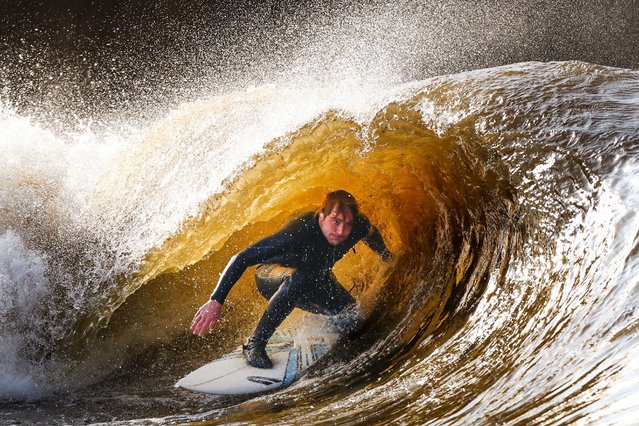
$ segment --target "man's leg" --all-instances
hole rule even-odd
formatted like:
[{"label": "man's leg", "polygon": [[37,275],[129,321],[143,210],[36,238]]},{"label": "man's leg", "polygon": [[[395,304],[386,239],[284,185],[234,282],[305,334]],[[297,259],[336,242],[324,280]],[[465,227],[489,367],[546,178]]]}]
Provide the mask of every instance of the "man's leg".
[{"label": "man's leg", "polygon": [[342,333],[345,329],[339,326],[353,327],[353,322],[361,322],[361,313],[355,300],[350,294],[337,280],[333,273],[309,273],[304,271],[277,265],[262,265],[256,271],[256,281],[258,289],[269,302],[266,310],[261,319],[251,340],[261,345],[265,345],[276,329],[291,312],[296,307],[309,312],[331,316],[337,316],[336,324]]},{"label": "man's leg", "polygon": [[326,274],[313,274],[297,269],[274,265],[262,265],[256,269],[256,283],[258,289],[264,297],[268,299],[269,303],[254,332],[244,347],[244,353],[249,364],[261,368],[270,368],[272,364],[265,351],[266,344],[277,328],[292,311],[296,307],[313,313],[336,316],[335,324],[340,332],[347,333],[354,331],[363,324],[363,318],[354,298],[350,294],[336,279],[332,273]]},{"label": "man's leg", "polygon": [[304,290],[304,284],[309,281],[306,273],[292,268],[288,268],[277,265],[261,265],[255,272],[257,288],[269,303],[258,324],[253,334],[243,348],[243,352],[249,364],[259,368],[272,368],[272,363],[266,353],[265,348],[268,341],[277,328],[292,311],[295,307],[300,295]]},{"label": "man's leg", "polygon": [[258,289],[269,301],[268,305],[257,326],[250,340],[256,344],[265,346],[268,340],[277,328],[292,311],[296,306],[299,299],[307,284],[311,279],[307,274],[299,270],[292,268],[288,268],[277,265],[265,265],[256,269],[256,281]]}]

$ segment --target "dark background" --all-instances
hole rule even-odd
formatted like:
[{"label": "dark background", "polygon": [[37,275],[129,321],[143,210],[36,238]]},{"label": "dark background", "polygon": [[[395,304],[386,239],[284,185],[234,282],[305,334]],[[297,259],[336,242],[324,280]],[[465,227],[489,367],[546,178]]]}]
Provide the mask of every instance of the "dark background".
[{"label": "dark background", "polygon": [[0,99],[22,113],[57,115],[59,119],[96,117],[129,119],[152,110],[149,105],[168,107],[173,103],[254,84],[285,80],[295,65],[298,74],[311,78],[342,77],[351,69],[363,79],[383,78],[402,82],[441,74],[527,61],[578,60],[622,68],[639,68],[639,2],[635,0],[567,1],[488,1],[472,2],[463,0],[379,2],[331,1],[150,1],[14,1],[0,0]]}]

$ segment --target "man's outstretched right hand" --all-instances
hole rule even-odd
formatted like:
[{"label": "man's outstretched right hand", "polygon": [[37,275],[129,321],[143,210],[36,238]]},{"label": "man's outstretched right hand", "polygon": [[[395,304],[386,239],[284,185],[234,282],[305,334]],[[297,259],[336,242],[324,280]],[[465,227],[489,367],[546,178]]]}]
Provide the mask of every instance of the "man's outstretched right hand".
[{"label": "man's outstretched right hand", "polygon": [[190,328],[193,333],[201,337],[205,334],[208,329],[212,331],[221,313],[222,306],[217,300],[210,300],[200,307],[195,315]]}]

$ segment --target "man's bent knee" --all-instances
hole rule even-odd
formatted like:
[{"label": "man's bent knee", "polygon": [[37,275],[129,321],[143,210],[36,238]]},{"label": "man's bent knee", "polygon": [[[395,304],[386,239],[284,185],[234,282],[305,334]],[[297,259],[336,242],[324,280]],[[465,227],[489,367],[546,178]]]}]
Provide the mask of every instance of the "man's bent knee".
[{"label": "man's bent knee", "polygon": [[256,285],[259,292],[269,301],[273,296],[288,279],[289,281],[294,269],[272,264],[263,264],[256,269],[255,274]]}]

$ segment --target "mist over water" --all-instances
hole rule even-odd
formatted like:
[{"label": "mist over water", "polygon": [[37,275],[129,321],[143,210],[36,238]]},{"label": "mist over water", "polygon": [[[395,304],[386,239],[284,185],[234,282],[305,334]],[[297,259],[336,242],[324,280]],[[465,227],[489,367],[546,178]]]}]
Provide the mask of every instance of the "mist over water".
[{"label": "mist over water", "polygon": [[418,80],[431,76],[526,61],[574,60],[635,69],[639,55],[639,37],[635,24],[639,13],[633,2],[603,1],[590,2],[486,1],[471,5],[464,1],[332,2],[303,1],[293,4],[274,1],[258,2],[195,2],[176,4],[169,2],[102,2],[93,9],[69,0],[52,8],[37,0],[6,5],[0,21],[3,60],[0,72],[4,95],[21,109],[46,116],[49,124],[61,121],[66,127],[86,118],[112,126],[121,121],[129,125],[143,119],[159,118],[183,102],[254,85],[277,83],[297,89],[298,85],[352,87]]},{"label": "mist over water", "polygon": [[[38,4],[11,6],[3,18],[0,108],[0,376],[1,422],[88,422],[141,419],[157,422],[347,422],[463,424],[576,423],[632,424],[637,414],[637,235],[638,73],[604,65],[636,68],[637,31],[629,31],[636,10],[626,5],[518,3],[487,2],[478,6],[453,1],[444,3],[353,4],[237,5],[102,4],[93,14],[72,5],[35,15]],[[250,400],[226,400],[172,389],[174,381],[211,359],[235,349],[250,332],[264,306],[249,273],[234,288],[217,331],[203,341],[188,335],[188,324],[231,255],[279,227],[294,214],[317,207],[326,191],[341,187],[355,194],[367,215],[380,228],[397,261],[383,265],[364,247],[338,264],[334,272],[362,303],[369,319],[365,334],[291,389]]]}]

